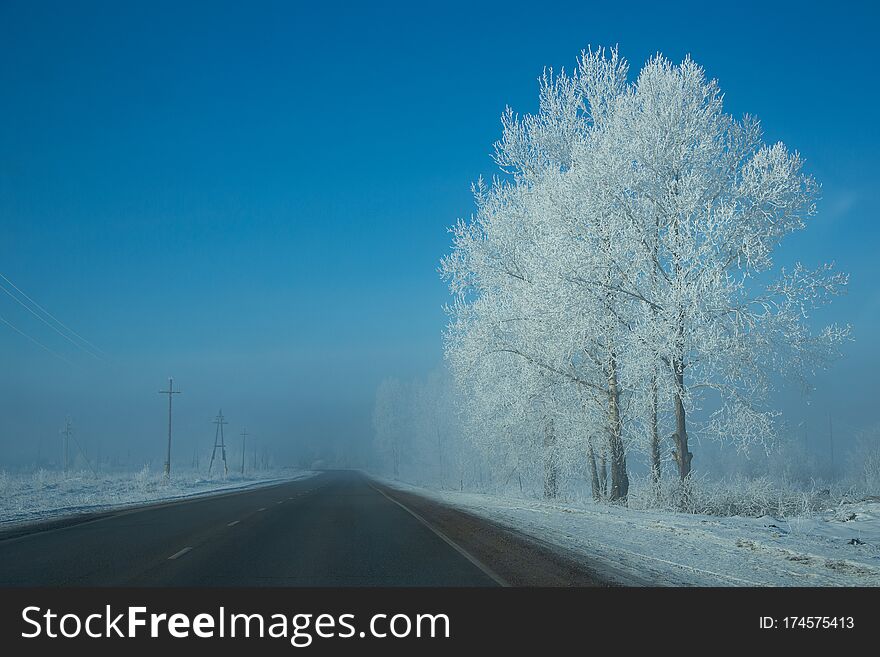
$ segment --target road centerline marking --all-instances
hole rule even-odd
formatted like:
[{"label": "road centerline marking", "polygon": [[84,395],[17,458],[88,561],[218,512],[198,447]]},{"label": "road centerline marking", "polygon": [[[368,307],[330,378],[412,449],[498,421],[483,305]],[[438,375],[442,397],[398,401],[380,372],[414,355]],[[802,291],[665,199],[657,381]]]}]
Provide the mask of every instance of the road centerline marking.
[{"label": "road centerline marking", "polygon": [[184,555],[193,549],[190,545],[180,550],[174,554],[169,557],[168,556],[168,560],[175,560]]},{"label": "road centerline marking", "polygon": [[266,509],[266,507],[262,507],[257,510],[259,512],[265,511]]},{"label": "road centerline marking", "polygon": [[234,526],[240,522],[238,519],[227,524],[228,527],[230,527]]}]

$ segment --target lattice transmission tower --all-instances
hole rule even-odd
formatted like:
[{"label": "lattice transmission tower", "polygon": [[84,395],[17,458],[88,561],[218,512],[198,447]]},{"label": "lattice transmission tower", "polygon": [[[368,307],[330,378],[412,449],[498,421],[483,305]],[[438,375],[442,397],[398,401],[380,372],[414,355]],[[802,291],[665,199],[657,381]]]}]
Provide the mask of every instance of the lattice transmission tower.
[{"label": "lattice transmission tower", "polygon": [[215,440],[208,472],[210,474],[216,457],[218,446],[220,449],[221,455],[224,465],[224,474],[228,476],[228,465],[226,455],[223,426],[229,423],[224,418],[221,409],[213,422],[216,426],[215,435]]}]

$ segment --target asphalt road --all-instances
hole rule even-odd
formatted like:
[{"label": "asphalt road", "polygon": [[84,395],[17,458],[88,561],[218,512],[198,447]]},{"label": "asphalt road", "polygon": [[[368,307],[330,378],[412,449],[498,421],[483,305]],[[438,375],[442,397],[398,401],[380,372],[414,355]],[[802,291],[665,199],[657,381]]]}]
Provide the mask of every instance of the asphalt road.
[{"label": "asphalt road", "polygon": [[372,486],[368,478],[357,472],[335,471],[298,481],[193,500],[112,513],[88,521],[14,537],[0,537],[0,586],[494,586],[498,582],[468,556],[400,505]]}]

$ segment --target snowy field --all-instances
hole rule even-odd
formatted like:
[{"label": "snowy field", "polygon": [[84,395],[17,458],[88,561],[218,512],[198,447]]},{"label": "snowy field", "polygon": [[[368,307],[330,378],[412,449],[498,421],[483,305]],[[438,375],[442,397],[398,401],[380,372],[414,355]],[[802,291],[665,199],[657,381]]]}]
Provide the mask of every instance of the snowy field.
[{"label": "snowy field", "polygon": [[175,472],[170,482],[166,483],[161,472],[155,472],[145,468],[138,472],[133,472],[95,475],[87,471],[65,474],[55,471],[40,470],[32,474],[11,474],[0,471],[0,528],[64,516],[97,512],[154,502],[169,501],[224,491],[246,488],[313,476],[315,472],[283,469],[271,470],[251,474],[210,477],[194,471]]},{"label": "snowy field", "polygon": [[582,556],[615,582],[627,585],[707,586],[880,586],[880,500],[851,503],[807,516],[784,518],[719,517],[658,511],[643,511],[602,504],[570,505],[525,499],[513,499],[475,493],[431,490],[384,479],[386,485],[425,496],[491,520]]}]

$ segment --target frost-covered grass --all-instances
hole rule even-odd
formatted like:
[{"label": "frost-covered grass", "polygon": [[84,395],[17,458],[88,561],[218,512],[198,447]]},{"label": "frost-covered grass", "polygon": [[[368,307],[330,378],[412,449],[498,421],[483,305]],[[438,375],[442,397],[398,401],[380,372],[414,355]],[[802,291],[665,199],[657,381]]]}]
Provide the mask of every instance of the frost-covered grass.
[{"label": "frost-covered grass", "polygon": [[280,469],[249,473],[244,476],[237,474],[211,476],[191,470],[175,471],[170,481],[166,483],[161,471],[154,471],[145,465],[141,470],[133,472],[103,473],[96,475],[88,471],[66,473],[41,469],[29,474],[0,472],[0,527],[69,515],[89,513],[122,507],[182,498],[221,491],[268,484],[276,481],[312,476],[312,472]]},{"label": "frost-covered grass", "polygon": [[723,517],[736,516],[760,517],[769,515],[780,518],[806,515],[831,510],[840,506],[866,500],[880,499],[865,488],[854,484],[813,482],[807,484],[775,481],[768,477],[738,477],[715,479],[693,476],[683,482],[671,477],[664,480],[658,490],[647,477],[632,476],[627,506],[636,509],[653,509]]},{"label": "frost-covered grass", "polygon": [[[815,479],[797,481],[764,475],[752,476],[713,477],[707,474],[693,474],[683,482],[673,475],[665,475],[658,490],[647,475],[630,472],[629,477],[629,491],[626,506],[632,509],[666,511],[725,517],[734,516],[761,517],[767,515],[782,517],[800,516],[830,510],[846,504],[863,501],[880,501],[880,488],[855,479],[831,482]],[[537,475],[518,481],[516,477],[510,476],[502,480],[462,481],[463,491],[518,498],[543,499],[543,482]],[[566,504],[580,505],[593,503],[591,488],[583,473],[576,473],[559,479],[558,502]],[[399,479],[420,487],[445,490],[456,490],[455,481],[447,481],[440,485],[436,477],[415,471],[403,471]]]},{"label": "frost-covered grass", "polygon": [[630,507],[574,499],[554,501],[495,494],[437,490],[386,480],[388,485],[420,494],[512,528],[573,553],[613,581],[633,585],[720,586],[880,586],[880,498],[850,496],[818,490],[799,500],[797,491],[758,480],[747,486],[740,482],[692,482],[691,509],[675,512],[674,499],[659,500],[666,508],[656,509],[656,499],[648,501],[644,482],[634,481]]}]

